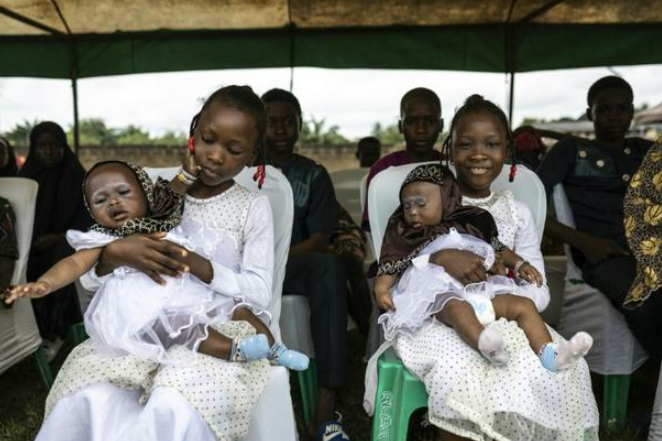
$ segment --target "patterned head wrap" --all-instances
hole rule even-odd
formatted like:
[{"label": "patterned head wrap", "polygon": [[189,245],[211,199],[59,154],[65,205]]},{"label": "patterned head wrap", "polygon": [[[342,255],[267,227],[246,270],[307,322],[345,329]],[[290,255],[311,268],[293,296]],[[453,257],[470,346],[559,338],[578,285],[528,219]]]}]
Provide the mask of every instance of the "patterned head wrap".
[{"label": "patterned head wrap", "polygon": [[651,295],[662,288],[662,137],[660,137],[645,156],[639,169],[632,178],[624,199],[624,221],[625,233],[629,247],[637,262],[637,272],[629,292],[624,301],[624,307],[634,308],[643,304]]},{"label": "patterned head wrap", "polygon": [[436,238],[449,232],[451,228],[455,228],[459,233],[467,234],[480,238],[493,245],[498,252],[503,249],[498,240],[498,233],[496,225],[490,213],[478,207],[462,206],[461,202],[462,196],[458,185],[451,171],[446,167],[439,164],[425,164],[417,167],[408,174],[401,187],[400,199],[405,186],[414,182],[427,182],[439,185],[441,189],[442,220],[438,225],[415,228],[407,224],[404,219],[404,211],[401,204],[390,218],[388,223],[379,261],[379,274],[398,274],[402,272],[410,265],[411,261],[422,249]]},{"label": "patterned head wrap", "polygon": [[168,232],[179,224],[182,218],[183,206],[183,197],[172,190],[168,181],[160,178],[154,183],[142,167],[129,162],[117,161],[104,161],[96,164],[88,171],[83,182],[83,194],[86,207],[92,215],[85,190],[89,177],[97,167],[113,163],[124,165],[132,171],[140,184],[148,205],[147,217],[127,220],[122,226],[115,228],[108,228],[95,223],[89,230],[120,237],[124,237],[138,233],[148,234],[158,232]]}]

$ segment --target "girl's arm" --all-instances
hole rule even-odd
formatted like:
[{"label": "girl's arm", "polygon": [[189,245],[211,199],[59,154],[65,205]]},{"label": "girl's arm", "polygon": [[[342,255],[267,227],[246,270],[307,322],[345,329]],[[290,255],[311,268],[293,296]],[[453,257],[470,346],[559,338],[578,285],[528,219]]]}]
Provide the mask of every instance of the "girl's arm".
[{"label": "girl's arm", "polygon": [[541,274],[543,281],[542,286],[532,285],[525,286],[521,287],[526,291],[527,296],[536,304],[538,311],[542,312],[547,306],[549,302],[549,290],[545,282],[544,262],[540,246],[539,234],[533,219],[530,209],[525,204],[515,200],[515,207],[517,211],[519,219],[516,231],[513,251],[526,260]]},{"label": "girl's arm", "polygon": [[190,272],[215,291],[219,293],[264,309],[268,308],[272,294],[272,283],[274,260],[273,220],[269,203],[266,197],[262,196],[255,199],[249,208],[248,216],[244,230],[245,239],[241,269],[237,272],[217,262],[207,260],[193,252],[188,252],[184,260],[190,267]]},{"label": "girl's arm", "polygon": [[395,308],[391,294],[391,290],[397,279],[397,275],[387,274],[383,274],[376,277],[374,289],[377,305],[383,310],[395,310]]},{"label": "girl's arm", "polygon": [[79,251],[68,257],[61,260],[40,277],[37,282],[17,286],[10,292],[10,296],[4,302],[11,303],[16,299],[22,297],[42,297],[67,285],[72,283],[92,268],[97,261],[101,252],[102,248],[93,248]]},{"label": "girl's arm", "polygon": [[154,233],[149,235],[136,234],[111,242],[102,250],[98,263],[94,270],[87,273],[80,279],[86,289],[95,290],[103,283],[104,277],[120,266],[128,266],[144,273],[157,283],[166,283],[160,274],[175,277],[189,268],[182,261],[187,251],[181,246],[170,241],[162,240],[166,233]]},{"label": "girl's arm", "polygon": [[527,261],[509,249],[502,251],[503,262],[506,268],[514,270],[516,274],[515,275],[533,284],[540,286],[542,286],[543,278],[539,271]]}]

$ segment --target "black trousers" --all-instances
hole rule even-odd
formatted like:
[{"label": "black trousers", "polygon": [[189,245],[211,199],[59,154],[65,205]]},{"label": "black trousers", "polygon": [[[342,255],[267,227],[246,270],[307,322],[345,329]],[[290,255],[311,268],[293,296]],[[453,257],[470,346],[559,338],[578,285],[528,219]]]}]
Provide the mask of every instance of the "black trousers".
[{"label": "black trousers", "polygon": [[633,309],[623,307],[622,303],[628,293],[636,273],[636,260],[632,257],[615,257],[595,265],[585,264],[582,272],[585,281],[599,290],[608,297],[617,310],[623,314],[630,329],[635,337],[653,359],[659,359],[662,355],[662,339],[659,334],[662,329],[662,297],[661,293],[654,293],[641,305]]},{"label": "black trousers", "polygon": [[344,265],[339,258],[331,254],[309,253],[289,257],[287,265],[283,291],[283,295],[293,294],[307,296],[310,306],[310,324],[317,366],[318,385],[326,387],[341,387],[345,385],[347,369],[346,337],[347,333],[347,279]]}]

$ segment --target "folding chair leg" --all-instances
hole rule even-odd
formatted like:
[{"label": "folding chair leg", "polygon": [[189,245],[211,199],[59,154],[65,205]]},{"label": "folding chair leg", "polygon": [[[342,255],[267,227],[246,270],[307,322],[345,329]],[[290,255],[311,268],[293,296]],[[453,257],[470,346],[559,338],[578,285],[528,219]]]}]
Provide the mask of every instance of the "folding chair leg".
[{"label": "folding chair leg", "polygon": [[297,376],[302,400],[305,425],[309,426],[313,420],[315,415],[315,411],[317,403],[318,391],[315,360],[311,358],[309,366],[307,370],[297,372]]},{"label": "folding chair leg", "polygon": [[72,325],[70,329],[70,337],[73,341],[73,345],[76,346],[84,341],[89,337],[87,336],[83,322]]},{"label": "folding chair leg", "polygon": [[606,375],[604,378],[604,391],[602,417],[602,424],[609,430],[624,427],[627,413],[627,407],[630,379],[630,375]]},{"label": "folding chair leg", "polygon": [[39,347],[35,353],[33,354],[41,377],[47,389],[50,389],[53,383],[53,376],[51,371],[50,366],[47,360],[46,355],[42,347]]}]

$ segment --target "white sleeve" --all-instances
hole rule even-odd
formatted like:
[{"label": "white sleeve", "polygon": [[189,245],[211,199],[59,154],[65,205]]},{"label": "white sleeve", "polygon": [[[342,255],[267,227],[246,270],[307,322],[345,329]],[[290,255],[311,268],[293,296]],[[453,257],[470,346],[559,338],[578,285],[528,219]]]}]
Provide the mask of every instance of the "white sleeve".
[{"label": "white sleeve", "polygon": [[105,281],[113,275],[113,271],[103,276],[97,276],[96,271],[97,264],[95,264],[90,270],[79,278],[81,284],[86,290],[96,292]]},{"label": "white sleeve", "polygon": [[247,219],[244,229],[244,248],[241,269],[237,272],[217,262],[211,261],[214,275],[209,286],[218,293],[229,296],[262,309],[267,309],[271,300],[274,259],[274,237],[272,214],[268,199],[264,196],[259,196],[252,201],[249,207]]},{"label": "white sleeve", "polygon": [[541,245],[538,234],[530,209],[523,203],[515,200],[515,206],[518,214],[519,224],[515,235],[514,252],[531,263],[543,276],[544,282],[541,287],[528,284],[522,287],[527,296],[534,302],[539,312],[543,312],[548,305],[550,300],[550,296],[549,289],[546,282],[544,262],[540,246]]}]

